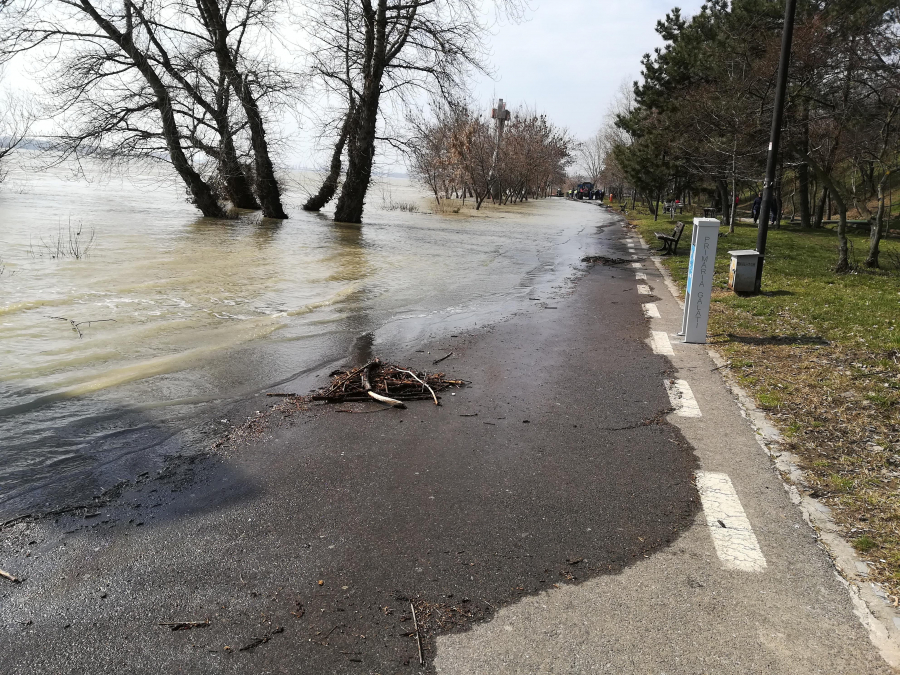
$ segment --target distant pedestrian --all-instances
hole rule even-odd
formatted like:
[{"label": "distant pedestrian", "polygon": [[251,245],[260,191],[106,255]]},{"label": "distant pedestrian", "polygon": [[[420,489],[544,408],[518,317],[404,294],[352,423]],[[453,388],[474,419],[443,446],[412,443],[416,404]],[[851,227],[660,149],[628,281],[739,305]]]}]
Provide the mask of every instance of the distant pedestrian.
[{"label": "distant pedestrian", "polygon": [[761,194],[758,193],[752,204],[751,211],[752,216],[754,225],[757,225],[758,220],[762,201]]}]

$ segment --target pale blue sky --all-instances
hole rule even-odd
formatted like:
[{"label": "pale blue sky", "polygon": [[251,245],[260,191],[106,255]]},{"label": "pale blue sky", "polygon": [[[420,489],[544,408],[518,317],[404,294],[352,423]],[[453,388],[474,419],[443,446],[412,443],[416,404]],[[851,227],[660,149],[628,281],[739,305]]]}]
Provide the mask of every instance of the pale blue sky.
[{"label": "pale blue sky", "polygon": [[700,10],[701,0],[630,0],[619,2],[596,0],[532,0],[529,20],[521,24],[500,26],[491,42],[497,81],[480,78],[476,90],[478,100],[489,100],[493,92],[511,104],[528,103],[547,113],[553,121],[568,128],[578,137],[587,138],[597,130],[610,101],[623,81],[631,82],[639,76],[641,56],[663,43],[654,30],[657,21],[675,6],[679,6],[684,14],[691,15]]},{"label": "pale blue sky", "polygon": [[[586,139],[598,129],[610,102],[623,82],[629,83],[639,76],[641,56],[662,43],[654,30],[656,22],[676,5],[677,0],[630,0],[623,2],[604,0],[530,0],[526,20],[518,24],[504,23],[497,26],[489,42],[495,79],[479,76],[473,83],[473,98],[484,105],[487,113],[492,98],[501,97],[512,107],[524,103],[546,113],[556,124],[567,127],[577,138]],[[302,128],[298,129],[295,117],[287,116],[281,129],[272,130],[289,142],[281,159],[293,166],[313,167],[324,163],[327,152],[316,145],[317,126],[308,112],[301,114]],[[23,62],[14,62],[7,70],[6,85],[19,90],[36,88],[32,78],[22,70]],[[404,171],[403,161],[394,153],[388,152],[378,158],[381,170]],[[686,0],[678,4],[686,16],[699,10],[702,0]],[[45,122],[37,126],[38,133],[49,127]]]}]

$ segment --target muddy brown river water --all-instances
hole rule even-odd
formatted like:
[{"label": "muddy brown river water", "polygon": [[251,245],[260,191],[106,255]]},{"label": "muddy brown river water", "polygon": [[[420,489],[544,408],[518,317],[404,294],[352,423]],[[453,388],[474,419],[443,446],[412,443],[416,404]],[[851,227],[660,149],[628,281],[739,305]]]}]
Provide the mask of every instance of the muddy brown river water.
[{"label": "muddy brown river water", "polygon": [[[595,209],[556,198],[516,206],[448,214],[432,213],[434,201],[406,179],[384,178],[370,190],[364,226],[342,225],[299,209],[310,174],[288,175],[287,222],[269,221],[253,215],[222,221],[202,218],[184,199],[184,191],[159,167],[136,167],[124,173],[85,166],[85,178],[64,167],[35,172],[25,154],[0,189],[0,495],[0,516],[12,516],[36,503],[53,506],[48,494],[128,456],[132,472],[141,468],[144,455],[179,451],[207,433],[235,402],[282,385],[333,362],[363,358],[387,344],[402,346],[500,320],[538,298],[551,298],[577,270],[581,256],[595,252],[592,243],[602,218]],[[70,249],[88,247],[87,255],[76,259]],[[399,204],[414,204],[416,212],[398,210]]]}]

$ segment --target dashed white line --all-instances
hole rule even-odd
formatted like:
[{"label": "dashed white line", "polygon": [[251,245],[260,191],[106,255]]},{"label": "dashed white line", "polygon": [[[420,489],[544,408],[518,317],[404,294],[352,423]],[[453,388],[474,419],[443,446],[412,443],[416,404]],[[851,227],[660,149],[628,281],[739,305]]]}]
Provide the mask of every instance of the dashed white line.
[{"label": "dashed white line", "polygon": [[676,379],[666,379],[664,383],[673,408],[676,415],[684,417],[702,417],[701,411],[688,382],[684,380]]},{"label": "dashed white line", "polygon": [[634,277],[638,280],[646,280],[647,278],[646,274],[643,272],[636,272]]},{"label": "dashed white line", "polygon": [[725,568],[753,572],[762,572],[767,566],[765,558],[731,481],[727,474],[703,471],[696,471],[696,483],[716,551]]},{"label": "dashed white line", "polygon": [[639,294],[648,295],[653,294],[649,286],[645,284],[638,284],[637,289]]},{"label": "dashed white line", "polygon": [[661,258],[657,256],[651,256],[651,259],[662,276],[663,280],[678,304],[683,310],[684,306],[684,302],[681,298],[679,291],[673,283],[670,276],[665,271],[661,263]]},{"label": "dashed white line", "polygon": [[642,308],[646,317],[651,318],[661,318],[657,305],[654,303],[647,303],[642,305]]},{"label": "dashed white line", "polygon": [[649,341],[652,351],[657,354],[670,356],[675,355],[668,337],[667,333],[660,331],[651,331],[651,337]]},{"label": "dashed white line", "polygon": [[643,267],[642,263],[637,262],[634,262],[630,263],[631,267],[636,268],[641,268]]}]

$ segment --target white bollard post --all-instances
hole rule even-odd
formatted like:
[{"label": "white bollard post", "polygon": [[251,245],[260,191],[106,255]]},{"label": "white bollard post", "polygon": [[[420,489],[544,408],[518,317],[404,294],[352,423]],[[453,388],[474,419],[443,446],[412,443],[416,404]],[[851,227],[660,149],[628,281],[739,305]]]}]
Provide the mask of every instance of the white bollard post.
[{"label": "white bollard post", "polygon": [[707,331],[712,283],[720,223],[718,219],[694,218],[691,242],[691,248],[682,329],[680,335],[684,335],[684,343],[703,344],[707,342]]}]

